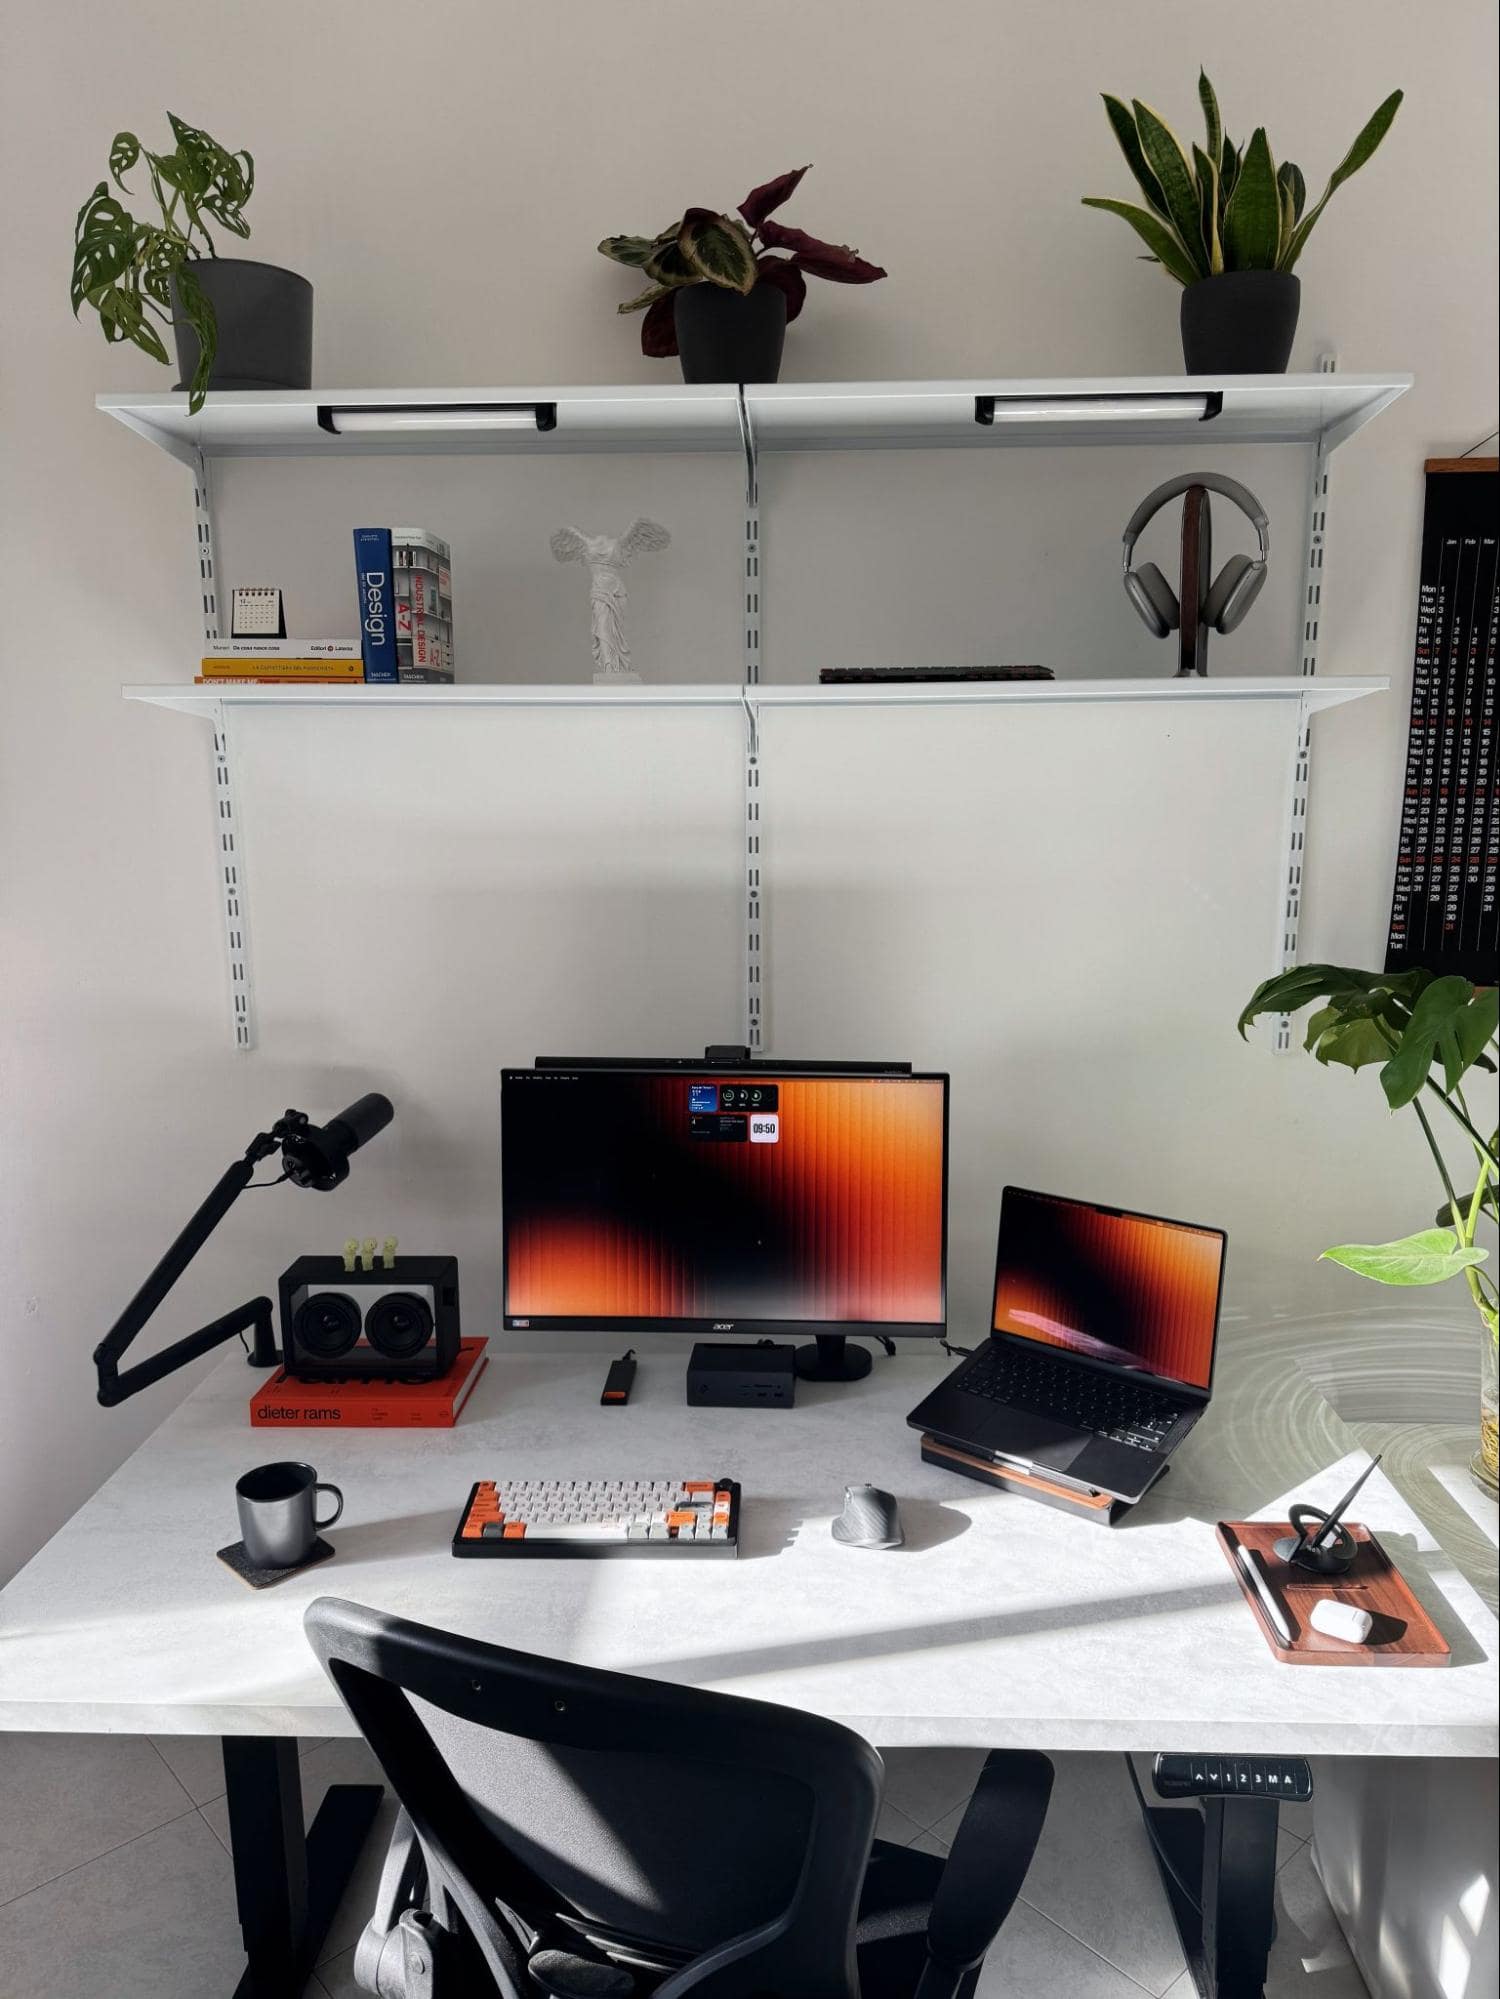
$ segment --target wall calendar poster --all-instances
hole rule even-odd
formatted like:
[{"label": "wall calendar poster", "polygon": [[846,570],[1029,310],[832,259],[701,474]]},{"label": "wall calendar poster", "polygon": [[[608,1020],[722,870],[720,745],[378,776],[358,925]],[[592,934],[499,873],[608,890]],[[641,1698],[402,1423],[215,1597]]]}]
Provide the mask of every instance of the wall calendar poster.
[{"label": "wall calendar poster", "polygon": [[1497,531],[1500,525],[1500,459],[1428,460],[1411,712],[1397,862],[1385,970],[1423,967],[1439,975],[1458,974],[1483,985],[1495,984],[1500,946],[1500,807],[1497,803],[1496,647],[1500,613]]}]

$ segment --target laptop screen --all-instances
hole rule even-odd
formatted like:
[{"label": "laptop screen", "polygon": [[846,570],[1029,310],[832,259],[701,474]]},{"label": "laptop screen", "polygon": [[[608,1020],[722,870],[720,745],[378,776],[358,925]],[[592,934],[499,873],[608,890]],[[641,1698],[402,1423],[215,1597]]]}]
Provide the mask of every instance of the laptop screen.
[{"label": "laptop screen", "polygon": [[1221,1231],[1006,1187],[1002,1199],[993,1318],[993,1330],[1061,1347],[1090,1359],[1207,1389],[1211,1382],[1225,1239]]}]

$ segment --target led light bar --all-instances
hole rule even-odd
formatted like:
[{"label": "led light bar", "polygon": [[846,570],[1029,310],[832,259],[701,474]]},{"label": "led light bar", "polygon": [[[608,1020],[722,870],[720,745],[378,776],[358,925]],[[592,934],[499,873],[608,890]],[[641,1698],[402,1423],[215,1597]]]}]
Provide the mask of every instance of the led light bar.
[{"label": "led light bar", "polygon": [[556,403],[418,405],[319,405],[317,415],[319,427],[333,435],[399,435],[428,431],[463,432],[477,435],[497,430],[554,430],[557,422]]},{"label": "led light bar", "polygon": [[1119,395],[1068,395],[1040,398],[977,395],[975,399],[975,422],[985,425],[1013,422],[1096,421],[1151,419],[1206,421],[1218,416],[1222,409],[1222,392]]}]

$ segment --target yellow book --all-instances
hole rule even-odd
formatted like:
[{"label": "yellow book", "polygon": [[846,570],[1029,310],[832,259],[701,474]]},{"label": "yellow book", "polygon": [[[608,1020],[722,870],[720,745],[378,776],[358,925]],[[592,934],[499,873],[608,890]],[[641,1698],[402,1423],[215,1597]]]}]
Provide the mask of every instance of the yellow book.
[{"label": "yellow book", "polygon": [[201,678],[205,680],[267,679],[292,680],[304,678],[315,680],[363,681],[363,661],[359,658],[273,658],[205,656],[201,663]]}]

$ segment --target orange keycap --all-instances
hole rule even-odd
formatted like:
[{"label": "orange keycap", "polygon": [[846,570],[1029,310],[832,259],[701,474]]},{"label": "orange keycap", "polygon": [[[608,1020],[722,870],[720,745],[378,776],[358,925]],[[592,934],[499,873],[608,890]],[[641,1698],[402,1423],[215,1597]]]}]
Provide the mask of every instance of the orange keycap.
[{"label": "orange keycap", "polygon": [[526,1526],[524,1522],[507,1522],[503,1529],[503,1538],[524,1538],[526,1531]]},{"label": "orange keycap", "polygon": [[682,1527],[696,1524],[698,1516],[696,1511],[692,1509],[669,1511],[665,1517],[665,1522],[668,1527]]},{"label": "orange keycap", "polygon": [[711,1492],[715,1490],[712,1481],[696,1481],[694,1482],[685,1482],[682,1488],[683,1492]]}]

